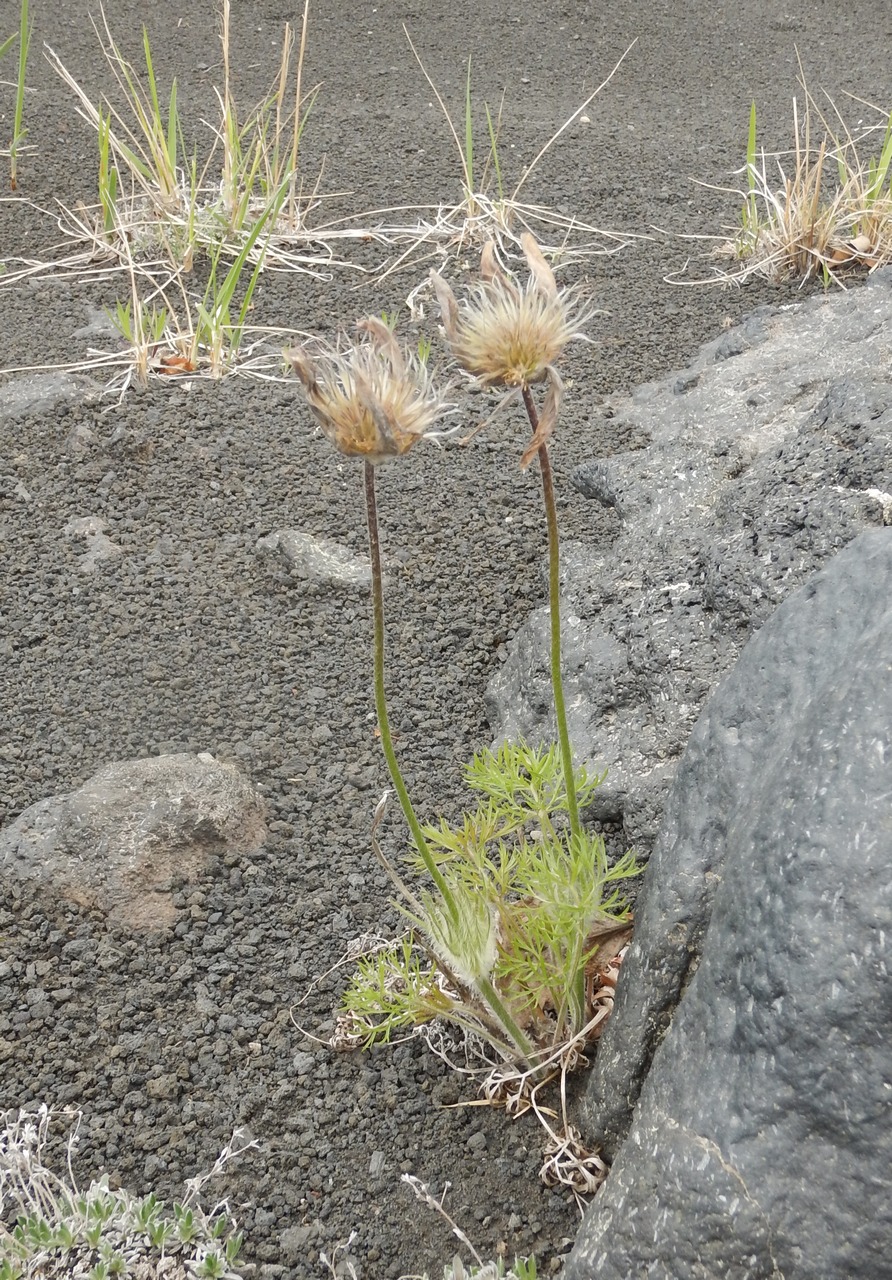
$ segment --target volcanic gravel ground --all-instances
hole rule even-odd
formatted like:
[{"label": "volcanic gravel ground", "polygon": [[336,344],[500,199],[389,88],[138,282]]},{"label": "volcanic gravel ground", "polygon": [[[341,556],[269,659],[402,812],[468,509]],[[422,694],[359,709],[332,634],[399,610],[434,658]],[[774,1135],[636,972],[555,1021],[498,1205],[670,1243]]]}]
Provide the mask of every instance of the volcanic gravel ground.
[{"label": "volcanic gravel ground", "polygon": [[[316,436],[295,385],[234,380],[157,385],[122,399],[67,399],[48,412],[0,417],[0,540],[2,544],[0,818],[8,822],[35,800],[74,788],[109,760],[199,749],[238,763],[268,798],[271,839],[260,854],[212,864],[200,882],[177,890],[180,919],[174,930],[140,937],[8,879],[0,884],[0,1108],[47,1102],[85,1109],[79,1169],[170,1198],[242,1125],[261,1143],[220,1178],[246,1233],[245,1256],[270,1276],[322,1276],[318,1255],[357,1232],[351,1251],[364,1278],[439,1269],[455,1248],[446,1225],[414,1202],[398,1176],[412,1171],[439,1193],[485,1255],[535,1251],[548,1275],[579,1221],[570,1198],[537,1182],[541,1136],[532,1120],[447,1105],[474,1094],[417,1041],[372,1054],[337,1054],[302,1038],[290,1010],[361,932],[400,927],[368,845],[371,814],[387,780],[372,715],[368,591],[302,582],[254,549],[258,538],[289,526],[365,552],[359,471]],[[638,444],[612,428],[603,400],[683,364],[701,342],[760,303],[795,300],[794,287],[677,287],[664,282],[710,246],[681,237],[716,233],[738,219],[739,199],[691,181],[738,186],[751,99],[757,99],[766,147],[790,146],[797,46],[811,85],[887,105],[891,11],[881,0],[850,6],[782,2],[500,5],[491,0],[447,4],[321,3],[311,9],[305,83],[325,82],[305,134],[303,166],[314,179],[323,154],[332,211],[455,198],[460,178],[447,129],[402,34],[405,20],[438,88],[461,121],[468,53],[477,96],[503,105],[502,164],[515,175],[638,37],[614,81],[549,152],[523,192],[528,199],[646,239],[587,264],[588,285],[602,311],[566,363],[567,403],[554,452],[565,536],[609,544],[615,522],[572,490],[566,477],[579,462]],[[519,472],[524,426],[516,409],[466,446],[424,447],[380,476],[379,503],[388,580],[388,671],[397,744],[421,812],[457,811],[461,762],[489,738],[482,694],[521,621],[543,600],[544,529],[535,470]],[[46,39],[93,95],[110,81],[82,1],[36,2],[27,120],[35,152],[21,162],[21,203],[0,203],[0,245],[6,253],[44,258],[59,232],[41,209],[95,199],[95,142],[39,50]],[[161,85],[176,74],[187,128],[205,139],[221,69],[214,14],[207,0],[183,7],[109,0],[108,24],[135,61],[145,20]],[[6,367],[78,360],[93,339],[75,334],[127,291],[121,276],[94,282],[40,277],[0,294],[0,350]],[[324,280],[266,272],[256,293],[255,321],[330,333],[366,310],[396,309],[427,267],[372,288],[358,271],[332,270]],[[234,6],[233,45],[238,99],[253,103],[273,77],[283,21],[300,19],[293,5],[264,1]],[[123,555],[82,573],[83,539],[64,532],[71,518],[102,516]],[[324,1037],[344,978],[336,974],[319,982],[297,1016]],[[340,249],[366,267],[384,252],[369,244]],[[16,28],[16,6],[1,0],[0,35]],[[456,388],[469,424],[485,403]],[[402,829],[389,818],[384,840],[396,856]],[[709,275],[710,263],[695,260],[688,278]],[[0,85],[6,129],[11,92]]]}]

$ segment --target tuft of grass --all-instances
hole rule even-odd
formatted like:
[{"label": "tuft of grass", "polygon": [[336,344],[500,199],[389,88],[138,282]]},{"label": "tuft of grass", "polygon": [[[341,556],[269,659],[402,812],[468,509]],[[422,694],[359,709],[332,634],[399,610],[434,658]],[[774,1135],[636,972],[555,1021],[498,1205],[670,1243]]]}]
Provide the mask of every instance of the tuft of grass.
[{"label": "tuft of grass", "polygon": [[[564,133],[584,115],[586,109],[611,81],[635,44],[634,40],[606,77],[546,141],[523,168],[513,186],[509,185],[500,149],[504,96],[495,114],[488,100],[482,103],[486,129],[473,111],[472,60],[469,56],[464,80],[464,120],[457,125],[404,24],[407,41],[444,117],[459,163],[460,197],[455,203],[420,208],[396,207],[359,214],[365,224],[376,215],[383,218],[378,224],[362,232],[399,251],[378,276],[379,281],[396,272],[413,270],[426,261],[458,258],[469,249],[480,249],[487,241],[494,241],[505,259],[515,254],[523,234],[534,234],[550,257],[570,261],[618,251],[636,237],[601,229],[572,215],[564,215],[546,206],[522,201],[521,195],[545,155]],[[481,169],[476,166],[476,138],[486,136],[486,159]],[[409,212],[421,214],[419,220],[402,222],[387,216]],[[356,222],[357,218],[332,225],[337,231]]]},{"label": "tuft of grass", "polygon": [[[264,239],[268,220],[273,220],[287,194],[284,187],[272,202],[266,218],[257,220],[234,262],[227,262],[218,246],[207,265],[205,286],[201,294],[187,288],[182,269],[169,270],[165,276],[139,262],[128,251],[129,296],[107,311],[113,327],[125,344],[120,350],[55,367],[74,371],[105,370],[112,372],[104,393],[124,394],[133,385],[145,387],[151,379],[170,382],[182,376],[219,379],[237,374],[267,380],[285,380],[282,345],[306,337],[301,332],[281,327],[266,328],[247,324],[255,292],[264,264],[268,238]],[[50,366],[34,366],[4,370],[11,373],[36,371]]]},{"label": "tuft of grass", "polygon": [[854,133],[828,95],[823,110],[808,88],[800,66],[801,103],[793,98],[793,151],[767,155],[758,145],[756,103],[751,104],[744,169],[745,185],[739,227],[730,241],[723,242],[716,252],[720,256],[733,257],[740,266],[729,274],[738,281],[758,273],[774,280],[820,278],[825,285],[842,283],[848,274],[869,272],[892,262],[892,114],[882,111],[882,123]]},{"label": "tuft of grass", "polygon": [[299,151],[301,139],[320,88],[318,84],[303,96],[302,80],[307,38],[308,0],[304,3],[300,38],[294,63],[295,36],[290,24],[285,25],[278,73],[269,93],[248,115],[241,126],[230,82],[230,0],[223,0],[221,15],[221,41],[223,50],[224,86],[222,94],[218,91],[221,110],[221,124],[218,134],[223,154],[221,201],[223,217],[230,231],[242,229],[267,208],[270,198],[286,186],[286,195],[281,207],[283,232],[301,230],[304,210],[300,187]]},{"label": "tuft of grass", "polygon": [[[316,187],[305,194],[299,164],[300,141],[320,86],[303,92],[302,81],[307,34],[308,4],[305,0],[299,44],[289,23],[285,25],[277,77],[267,96],[242,119],[231,88],[230,0],[221,0],[220,30],[223,58],[223,86],[216,91],[220,107],[219,124],[211,125],[212,141],[202,160],[187,150],[178,104],[176,78],[165,93],[156,77],[149,34],[143,29],[143,70],[139,70],[121,54],[104,13],[94,28],[117,90],[95,104],[51,48],[46,52],[52,66],[75,94],[78,112],[97,132],[99,179],[92,236],[126,268],[129,247],[143,259],[162,253],[169,266],[191,269],[195,252],[238,256],[259,222],[266,226],[269,239],[265,255],[292,269],[311,269],[318,252],[304,261],[300,248],[309,244],[304,225],[306,212],[316,198]],[[70,218],[63,225],[75,238],[83,235],[83,218]]]},{"label": "tuft of grass", "polygon": [[[110,317],[127,347],[64,366],[73,369],[115,369],[107,390],[122,392],[157,375],[164,379],[190,374],[219,378],[238,371],[266,378],[283,376],[282,345],[300,335],[283,327],[263,329],[247,324],[260,274],[268,266],[321,276],[334,259],[328,244],[304,228],[305,214],[317,196],[304,192],[299,165],[300,142],[319,87],[305,91],[303,80],[309,1],[305,0],[299,38],[287,23],[273,89],[242,121],[231,88],[230,0],[220,0],[220,29],[224,71],[219,120],[204,158],[187,151],[175,77],[167,89],[157,77],[148,29],[143,28],[141,69],[127,61],[115,40],[104,11],[93,27],[112,75],[113,87],[94,104],[52,49],[46,49],[49,61],[75,94],[78,113],[97,130],[97,201],[62,210],[58,226],[83,249],[48,263],[19,259],[2,275],[4,287],[49,270],[90,279],[117,271],[127,274],[130,295],[117,303]],[[186,278],[197,266],[204,283],[203,292],[187,287]]]},{"label": "tuft of grass", "polygon": [[[126,302],[119,302],[109,318],[128,345],[123,391],[131,380],[144,387],[153,373],[167,379],[181,375],[208,375],[216,380],[238,371],[244,362],[247,320],[258,279],[263,268],[266,244],[262,245],[248,275],[247,266],[268,221],[273,221],[287,193],[283,186],[263,217],[254,224],[237,258],[227,266],[218,246],[211,255],[206,286],[200,299],[191,295],[184,285],[182,273],[174,272],[166,286],[157,286],[151,273],[141,271],[131,259],[131,298]],[[170,293],[176,286],[179,305],[171,301]],[[140,285],[146,281],[150,292],[143,298]],[[277,365],[282,361],[278,348],[272,356]],[[256,344],[251,344],[246,355],[254,355]],[[280,337],[292,336],[281,330]]]},{"label": "tuft of grass", "polygon": [[[47,47],[47,59],[76,96],[79,115],[96,129],[102,151],[129,177],[133,217],[138,209],[141,216],[172,217],[184,212],[184,194],[182,180],[185,147],[178,109],[176,78],[172,82],[164,106],[155,72],[148,30],[143,26],[142,38],[145,70],[142,74],[124,57],[113,37],[105,13],[102,9],[102,28],[92,19],[93,27],[123,104],[118,108],[107,94],[104,104],[95,105],[64,65],[52,48]],[[120,183],[120,196],[124,195],[125,185]]]}]

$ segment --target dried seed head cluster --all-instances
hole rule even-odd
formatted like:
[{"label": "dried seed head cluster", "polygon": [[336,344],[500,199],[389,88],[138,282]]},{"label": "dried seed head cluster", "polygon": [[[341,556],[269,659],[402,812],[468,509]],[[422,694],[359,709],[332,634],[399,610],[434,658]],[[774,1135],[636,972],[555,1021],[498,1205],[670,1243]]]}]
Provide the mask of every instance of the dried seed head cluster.
[{"label": "dried seed head cluster", "polygon": [[447,409],[446,402],[434,386],[423,362],[402,350],[387,325],[375,316],[359,321],[360,341],[347,348],[294,349],[287,354],[302,384],[309,404],[326,437],[345,455],[360,457],[373,464],[405,454],[420,439],[431,434],[436,422]]},{"label": "dried seed head cluster", "polygon": [[457,361],[484,384],[524,388],[543,380],[562,354],[568,342],[576,336],[588,315],[573,309],[573,294],[558,288],[554,276],[533,237],[525,232],[520,239],[531,272],[527,285],[519,285],[498,268],[493,243],[486,244],[481,261],[481,282],[460,305],[448,285],[435,271],[431,277],[440,303],[446,338]]},{"label": "dried seed head cluster", "polygon": [[525,466],[554,430],[563,386],[555,367],[569,341],[582,335],[581,328],[592,313],[577,305],[577,297],[571,290],[559,289],[554,276],[533,236],[525,232],[520,239],[530,271],[529,280],[523,286],[505,274],[497,264],[494,244],[485,245],[481,260],[481,281],[460,304],[450,287],[436,271],[430,275],[440,306],[444,330],[453,357],[485,386],[503,386],[525,392],[532,384],[548,381],[548,392],[531,447],[525,453],[521,464]]}]

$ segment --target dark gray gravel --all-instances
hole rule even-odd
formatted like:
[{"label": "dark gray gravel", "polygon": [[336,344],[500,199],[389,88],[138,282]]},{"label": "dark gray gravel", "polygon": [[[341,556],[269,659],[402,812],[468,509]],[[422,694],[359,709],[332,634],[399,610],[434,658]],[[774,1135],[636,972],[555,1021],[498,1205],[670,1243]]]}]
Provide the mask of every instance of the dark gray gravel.
[{"label": "dark gray gravel", "polygon": [[[357,1230],[353,1253],[368,1280],[438,1267],[454,1251],[447,1227],[411,1200],[398,1175],[410,1170],[441,1191],[483,1253],[538,1251],[545,1275],[576,1229],[576,1208],[537,1182],[539,1136],[533,1124],[481,1109],[445,1110],[464,1090],[420,1045],[339,1057],[302,1039],[289,1009],[359,932],[397,925],[386,886],[369,853],[369,817],[386,780],[371,717],[368,599],[362,586],[315,587],[255,550],[258,539],[289,527],[364,551],[358,472],[315,437],[295,387],[234,382],[160,387],[114,402],[66,398],[0,418],[1,655],[0,819],[81,782],[104,762],[165,751],[206,750],[239,764],[269,799],[272,838],[260,856],[212,866],[200,884],[181,889],[182,921],[169,933],[136,938],[94,916],[0,883],[0,1108],[46,1100],[84,1106],[83,1169],[168,1196],[213,1158],[238,1124],[262,1143],[223,1179],[247,1234],[246,1255],[273,1276],[319,1277],[318,1254]],[[571,490],[569,472],[592,457],[635,445],[627,432],[590,425],[601,398],[684,365],[700,343],[758,304],[796,296],[758,284],[739,292],[665,285],[699,246],[677,238],[735,222],[736,199],[692,185],[691,177],[723,184],[742,160],[750,98],[759,99],[768,145],[788,145],[797,45],[813,84],[884,102],[890,17],[880,0],[849,10],[824,2],[797,16],[781,4],[553,4],[542,10],[466,0],[441,9],[339,4],[311,16],[307,79],[326,81],[305,138],[307,171],[328,151],[325,185],[354,208],[454,194],[458,175],[447,137],[400,30],[408,22],[437,84],[460,113],[467,52],[474,51],[475,82],[493,103],[506,88],[504,155],[531,157],[637,35],[640,41],[614,83],[545,159],[527,197],[653,239],[592,263],[588,275],[604,313],[568,362],[567,414],[554,452],[566,536],[611,541],[616,519]],[[456,808],[460,762],[489,737],[482,695],[520,623],[542,599],[543,528],[535,474],[517,470],[522,424],[510,414],[468,448],[419,451],[380,478],[380,507],[390,583],[390,681],[399,747],[421,811]],[[22,194],[42,206],[93,198],[94,148],[64,89],[38,55],[46,38],[94,93],[105,78],[83,0],[57,8],[37,5],[29,138],[39,151],[22,166]],[[0,294],[0,335],[5,366],[75,360],[91,339],[75,337],[124,287],[44,279]],[[212,7],[111,1],[108,20],[134,58],[146,19],[161,82],[176,72],[188,120],[210,115],[219,66]],[[330,332],[365,309],[394,309],[416,279],[394,279],[376,293],[340,272],[323,281],[267,274],[258,290],[256,320]],[[242,100],[254,101],[271,78],[282,23],[295,9],[262,0],[234,14]],[[0,246],[35,257],[58,233],[29,205],[0,204]],[[97,516],[122,553],[82,572],[85,539],[67,526]],[[340,982],[321,982],[300,1017],[323,1035]],[[0,31],[15,28],[12,0],[1,2]]]}]

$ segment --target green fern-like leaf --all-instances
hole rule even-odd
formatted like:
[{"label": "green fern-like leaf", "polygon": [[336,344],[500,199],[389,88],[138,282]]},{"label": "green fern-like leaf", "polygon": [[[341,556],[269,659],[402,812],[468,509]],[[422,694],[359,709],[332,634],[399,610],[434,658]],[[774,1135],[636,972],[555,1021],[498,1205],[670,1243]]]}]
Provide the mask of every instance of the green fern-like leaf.
[{"label": "green fern-like leaf", "polygon": [[425,1023],[438,1016],[448,1016],[453,1004],[437,983],[429,963],[423,963],[421,956],[408,939],[404,939],[392,948],[361,959],[350,985],[345,993],[342,1008],[353,1020],[357,1034],[362,1036],[364,1047],[388,1042],[394,1033],[406,1027]]}]

